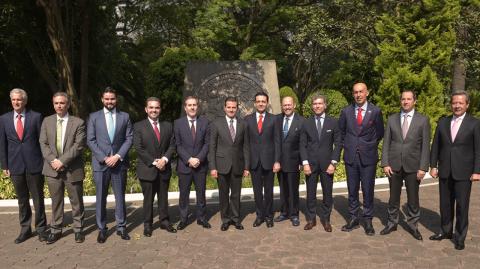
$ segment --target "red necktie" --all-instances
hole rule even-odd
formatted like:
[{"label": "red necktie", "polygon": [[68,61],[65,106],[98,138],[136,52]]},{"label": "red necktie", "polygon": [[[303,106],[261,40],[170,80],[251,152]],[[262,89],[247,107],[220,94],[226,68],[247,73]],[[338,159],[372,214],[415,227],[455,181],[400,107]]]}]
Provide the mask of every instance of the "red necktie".
[{"label": "red necktie", "polygon": [[258,131],[260,133],[262,132],[263,120],[263,115],[261,114],[259,114],[259,119],[257,123]]},{"label": "red necktie", "polygon": [[24,130],[21,118],[22,118],[22,115],[20,114],[18,114],[17,117],[16,129],[19,140],[22,140],[23,138],[23,134]]},{"label": "red necktie", "polygon": [[362,108],[358,108],[357,119],[357,124],[360,125],[361,125],[363,120],[362,113]]},{"label": "red necktie", "polygon": [[155,121],[153,123],[154,127],[154,131],[157,138],[158,142],[160,142],[160,132],[157,126],[158,123]]}]

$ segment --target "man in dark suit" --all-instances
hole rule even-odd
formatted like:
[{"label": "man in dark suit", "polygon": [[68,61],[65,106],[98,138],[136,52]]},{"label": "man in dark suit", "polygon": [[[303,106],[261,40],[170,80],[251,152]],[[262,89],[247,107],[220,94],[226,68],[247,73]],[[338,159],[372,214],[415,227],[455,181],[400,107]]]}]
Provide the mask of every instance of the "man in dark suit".
[{"label": "man in dark suit", "polygon": [[172,125],[171,123],[163,121],[159,123],[159,116],[161,112],[161,100],[155,97],[151,97],[146,100],[146,105],[145,110],[148,116],[146,119],[136,123],[134,127],[134,144],[137,154],[137,176],[140,180],[141,185],[144,198],[143,204],[144,210],[144,235],[149,238],[152,234],[153,214],[153,204],[155,196],[157,194],[160,228],[172,233],[176,233],[176,229],[170,223],[168,211],[168,191],[170,180],[172,174],[170,161],[175,149],[175,142]]},{"label": "man in dark suit", "polygon": [[240,230],[244,229],[240,219],[240,199],[242,180],[242,176],[248,176],[249,160],[250,156],[249,147],[248,128],[246,122],[236,116],[238,105],[238,100],[234,97],[226,97],[224,107],[225,117],[221,117],[213,121],[210,125],[210,140],[208,157],[210,172],[212,177],[218,180],[220,212],[222,223],[221,228],[222,232],[228,230],[229,225],[234,225],[236,229]]},{"label": "man in dark suit", "polygon": [[264,92],[260,92],[255,95],[255,100],[254,104],[256,111],[245,117],[248,127],[250,151],[250,170],[254,194],[256,213],[256,218],[252,227],[259,227],[265,220],[268,228],[273,227],[273,198],[274,176],[280,169],[281,135],[276,130],[275,118],[272,114],[266,111],[268,105],[269,99],[268,95]]},{"label": "man in dark suit", "polygon": [[277,120],[277,130],[281,132],[281,154],[280,161],[281,169],[277,174],[279,179],[280,191],[281,212],[279,216],[274,219],[275,222],[278,222],[290,219],[294,227],[300,225],[299,216],[299,169],[301,164],[300,151],[300,131],[305,119],[301,116],[294,112],[296,107],[294,99],[289,96],[285,96],[282,100],[281,104],[283,113],[278,115]]},{"label": "man in dark suit", "polygon": [[16,88],[10,91],[10,95],[13,111],[3,114],[0,118],[0,162],[4,175],[11,178],[18,201],[19,213],[19,219],[21,230],[19,235],[14,242],[18,244],[23,242],[32,236],[31,227],[32,212],[29,202],[30,194],[33,200],[35,211],[35,226],[40,241],[46,240],[47,236],[46,230],[47,224],[45,212],[43,187],[44,185],[44,179],[41,174],[43,162],[40,146],[38,142],[42,118],[40,114],[31,110],[25,108],[28,98],[27,94],[24,90]]},{"label": "man in dark suit", "polygon": [[[433,143],[431,148],[430,173],[434,178],[439,177],[440,206],[441,224],[441,232],[430,237],[431,240],[453,239],[456,250],[463,250],[465,246],[464,243],[468,228],[468,217],[469,205],[472,181],[480,181],[480,121],[466,113],[469,105],[469,97],[467,93],[463,91],[452,93],[451,102],[452,116],[441,118],[438,123],[435,133]],[[455,233],[453,238],[453,229],[454,211],[456,214]]]},{"label": "man in dark suit", "polygon": [[46,177],[52,201],[52,211],[51,232],[47,240],[47,244],[51,244],[57,241],[61,237],[62,233],[64,214],[64,193],[66,188],[69,197],[72,209],[73,227],[76,243],[83,243],[85,238],[82,232],[84,219],[83,188],[83,180],[85,176],[83,154],[86,142],[85,124],[83,120],[77,117],[68,114],[68,109],[70,105],[70,100],[68,96],[65,92],[56,92],[52,98],[54,109],[56,113],[44,119],[41,127],[40,140],[40,145],[44,159],[44,163],[42,172]]},{"label": "man in dark suit", "polygon": [[306,176],[307,194],[306,211],[305,211],[307,223],[303,230],[311,230],[316,224],[316,203],[317,187],[319,176],[323,194],[323,201],[321,205],[322,213],[320,220],[326,232],[332,232],[332,227],[330,222],[330,218],[333,202],[332,192],[333,184],[333,178],[336,166],[340,158],[341,146],[341,136],[336,119],[326,115],[327,101],[325,96],[319,95],[312,97],[312,108],[314,115],[305,121],[301,130],[300,145],[300,151],[303,162],[304,172]]},{"label": "man in dark suit", "polygon": [[87,126],[87,144],[91,150],[92,154],[92,162],[93,174],[96,186],[96,220],[99,231],[97,239],[97,243],[104,243],[107,237],[106,214],[106,199],[108,192],[108,188],[111,181],[116,203],[115,212],[115,217],[117,225],[117,234],[124,240],[129,240],[130,238],[126,230],[126,217],[125,194],[127,171],[129,165],[128,152],[132,144],[133,137],[132,126],[128,114],[116,108],[117,102],[116,91],[108,86],[102,94],[103,109],[90,114]]},{"label": "man in dark suit", "polygon": [[342,227],[342,231],[350,231],[359,227],[359,214],[360,210],[359,193],[360,184],[361,184],[363,196],[363,217],[365,221],[364,227],[366,235],[374,235],[375,231],[373,227],[372,222],[374,207],[373,203],[374,199],[374,192],[376,165],[378,161],[378,145],[384,134],[384,128],[381,110],[366,100],[369,92],[365,83],[356,83],[353,87],[353,95],[355,103],[344,108],[341,112],[339,120],[339,127],[341,131],[344,150],[344,158],[346,169],[349,198],[349,210],[350,218],[347,223]]},{"label": "man in dark suit", "polygon": [[191,96],[185,97],[184,106],[186,116],[177,119],[174,123],[174,128],[175,140],[178,156],[177,170],[179,178],[180,197],[179,201],[180,217],[181,219],[176,230],[182,230],[187,226],[188,220],[189,197],[192,181],[195,185],[196,197],[196,214],[197,224],[208,229],[211,227],[206,218],[206,200],[205,196],[206,186],[206,175],[208,168],[208,163],[207,158],[210,136],[209,123],[207,118],[198,116],[198,98]]},{"label": "man in dark suit", "polygon": [[380,233],[382,236],[388,234],[397,229],[399,218],[400,199],[403,182],[404,180],[406,185],[408,207],[407,212],[407,222],[410,228],[410,231],[416,240],[422,240],[422,236],[418,229],[417,223],[420,218],[419,191],[419,185],[428,170],[429,165],[430,131],[430,126],[429,119],[415,110],[416,96],[414,92],[410,90],[404,90],[401,95],[401,112],[393,114],[388,118],[383,145],[381,164],[385,174],[389,177],[390,195],[387,219],[387,223],[384,229]]}]

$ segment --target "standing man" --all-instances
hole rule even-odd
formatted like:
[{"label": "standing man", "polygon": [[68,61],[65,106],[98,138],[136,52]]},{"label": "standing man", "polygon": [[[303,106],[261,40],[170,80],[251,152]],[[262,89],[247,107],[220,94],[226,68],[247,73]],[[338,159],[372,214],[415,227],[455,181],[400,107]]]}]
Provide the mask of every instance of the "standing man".
[{"label": "standing man", "polygon": [[326,115],[327,101],[325,96],[317,95],[312,98],[312,108],[314,115],[305,121],[301,132],[300,145],[300,150],[303,162],[303,166],[306,177],[307,193],[306,209],[305,213],[307,222],[303,230],[311,230],[316,224],[316,200],[318,180],[320,176],[323,195],[323,201],[321,205],[322,213],[320,220],[326,232],[332,232],[332,227],[330,222],[330,218],[333,202],[332,192],[333,184],[333,178],[336,166],[340,158],[341,146],[341,134],[336,119]]},{"label": "standing man", "polygon": [[276,130],[275,118],[272,114],[266,111],[268,105],[269,99],[268,95],[264,92],[260,92],[255,95],[255,100],[254,104],[256,112],[245,117],[248,126],[248,130],[250,150],[250,170],[254,192],[255,205],[256,209],[256,218],[252,227],[259,227],[265,220],[268,228],[273,227],[273,198],[274,176],[280,169],[281,135]]},{"label": "standing man", "polygon": [[386,226],[379,234],[386,235],[397,229],[399,218],[400,199],[403,182],[404,180],[406,185],[408,207],[407,214],[407,222],[410,228],[410,231],[415,239],[422,240],[422,236],[418,230],[418,222],[420,218],[419,191],[419,185],[428,170],[429,165],[430,129],[429,119],[415,110],[416,96],[414,92],[410,90],[404,90],[401,95],[401,111],[392,115],[388,118],[383,145],[381,165],[385,174],[389,177],[390,195],[387,219],[388,219]]},{"label": "standing man", "polygon": [[161,104],[160,99],[153,97],[149,97],[146,101],[145,111],[148,117],[134,125],[134,146],[137,152],[137,177],[139,178],[144,198],[143,204],[144,212],[144,235],[150,238],[152,234],[153,214],[153,203],[156,194],[157,196],[160,228],[172,233],[176,233],[176,229],[170,223],[168,211],[168,191],[170,180],[172,173],[170,161],[175,149],[175,143],[172,125],[170,122],[159,122],[159,116],[161,112]]},{"label": "standing man", "polygon": [[278,173],[280,192],[281,212],[279,216],[274,219],[275,222],[278,222],[290,219],[293,226],[300,226],[299,215],[299,169],[301,164],[300,151],[300,133],[305,119],[301,116],[295,113],[294,113],[296,106],[294,99],[289,96],[285,96],[282,100],[281,104],[283,113],[278,116],[277,121],[277,130],[281,130],[281,155],[280,159],[281,169]]},{"label": "standing man", "polygon": [[64,214],[64,193],[66,188],[69,197],[72,209],[73,227],[76,243],[83,243],[85,238],[82,232],[84,219],[83,188],[83,181],[85,176],[83,154],[86,142],[85,124],[83,120],[77,117],[69,115],[68,110],[71,101],[65,92],[58,92],[53,95],[53,106],[56,113],[44,119],[41,127],[40,140],[40,146],[44,158],[43,173],[46,177],[52,201],[52,211],[51,232],[47,240],[47,244],[51,244],[57,241],[61,237],[62,233]]},{"label": "standing man", "polygon": [[181,220],[177,227],[178,230],[182,230],[187,226],[188,220],[189,197],[192,181],[195,185],[196,197],[196,214],[197,224],[208,229],[211,227],[206,218],[206,199],[205,195],[206,187],[206,175],[208,168],[207,154],[208,153],[210,134],[208,118],[198,116],[198,98],[191,96],[185,97],[184,106],[186,116],[177,119],[174,123],[174,127],[175,141],[179,158],[177,168],[179,179],[180,199],[179,203],[180,215]]},{"label": "standing man", "polygon": [[463,91],[452,93],[451,102],[452,116],[441,118],[438,123],[432,144],[430,164],[431,168],[430,173],[434,178],[439,177],[440,208],[441,224],[441,232],[430,237],[430,240],[452,239],[453,229],[454,211],[456,214],[455,233],[453,239],[456,250],[463,250],[465,246],[464,243],[468,228],[468,214],[472,181],[480,181],[480,121],[466,113],[470,101],[467,92]]},{"label": "standing man", "polygon": [[93,174],[96,186],[96,220],[99,231],[97,239],[97,243],[104,243],[107,237],[106,214],[106,199],[108,192],[108,188],[111,181],[116,203],[115,212],[116,226],[117,234],[124,240],[131,240],[126,230],[126,217],[125,194],[127,171],[129,165],[128,152],[132,144],[133,135],[131,122],[128,114],[117,109],[117,99],[116,92],[112,87],[107,87],[102,94],[103,109],[90,114],[87,126],[87,143],[92,152],[92,162]]},{"label": "standing man", "polygon": [[363,217],[365,221],[365,233],[370,236],[375,234],[372,222],[374,207],[374,192],[376,165],[378,161],[378,145],[384,134],[384,128],[382,114],[380,109],[366,100],[369,93],[366,83],[355,83],[352,91],[355,103],[344,108],[341,112],[339,120],[339,127],[341,131],[344,150],[344,158],[346,169],[349,198],[349,208],[350,220],[342,227],[342,231],[348,232],[359,227],[359,214],[360,210],[359,193],[360,184],[361,184],[363,196]]},{"label": "standing man", "polygon": [[234,225],[236,229],[240,230],[244,229],[240,219],[240,199],[242,180],[242,176],[248,176],[248,171],[250,154],[249,150],[248,129],[246,122],[236,116],[238,105],[238,100],[234,97],[226,97],[224,107],[225,117],[220,117],[211,123],[211,132],[208,157],[210,172],[212,177],[218,180],[220,211],[222,221],[221,230],[224,231],[228,230],[229,225]]},{"label": "standing man", "polygon": [[32,212],[29,202],[30,194],[33,200],[35,211],[35,226],[40,241],[46,240],[47,236],[46,230],[47,224],[45,212],[43,187],[44,185],[44,179],[41,173],[42,169],[43,161],[39,143],[39,138],[42,119],[40,114],[31,110],[25,109],[28,99],[27,93],[22,89],[16,88],[10,91],[10,95],[13,111],[3,114],[0,118],[0,163],[4,175],[11,178],[18,201],[19,213],[19,219],[21,230],[19,235],[14,242],[18,244],[23,242],[32,236],[31,225]]}]

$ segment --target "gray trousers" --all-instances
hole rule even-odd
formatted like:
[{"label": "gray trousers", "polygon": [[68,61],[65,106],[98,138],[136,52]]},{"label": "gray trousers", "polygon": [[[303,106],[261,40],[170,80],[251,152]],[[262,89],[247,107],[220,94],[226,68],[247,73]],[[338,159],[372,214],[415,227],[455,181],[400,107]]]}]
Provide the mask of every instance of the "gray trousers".
[{"label": "gray trousers", "polygon": [[388,210],[388,225],[397,225],[399,221],[400,199],[403,182],[405,181],[406,190],[407,194],[407,210],[406,214],[407,220],[406,220],[411,229],[416,230],[417,228],[417,224],[420,218],[419,191],[419,187],[420,181],[417,180],[416,172],[411,173],[407,173],[402,169],[399,171],[394,171],[393,175],[389,178],[390,192],[390,196]]}]

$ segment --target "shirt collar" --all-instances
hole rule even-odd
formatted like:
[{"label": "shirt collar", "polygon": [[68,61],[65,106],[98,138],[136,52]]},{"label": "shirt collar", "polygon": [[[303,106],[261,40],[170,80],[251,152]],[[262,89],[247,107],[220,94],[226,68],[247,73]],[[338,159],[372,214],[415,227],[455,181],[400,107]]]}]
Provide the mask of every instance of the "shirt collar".
[{"label": "shirt collar", "polygon": [[197,119],[197,117],[192,118],[187,115],[187,119],[190,123],[192,119],[193,120],[196,121]]},{"label": "shirt collar", "polygon": [[259,115],[260,115],[264,116],[262,117],[265,118],[265,114],[267,113],[264,112],[262,113],[256,112],[256,116],[258,119]]},{"label": "shirt collar", "polygon": [[116,108],[112,109],[111,111],[104,107],[103,110],[105,115],[106,114],[109,112],[112,112],[112,114],[116,114]]},{"label": "shirt collar", "polygon": [[[228,123],[230,123],[230,120],[232,120],[232,118],[229,118],[226,114],[225,117]],[[236,121],[236,117],[234,117],[233,119],[234,123]]]},{"label": "shirt collar", "polygon": [[56,117],[57,115],[57,122],[60,118],[61,119],[64,121],[68,120],[69,115],[67,112],[64,117],[60,117],[57,113]]},{"label": "shirt collar", "polygon": [[[153,126],[154,120],[150,119],[152,118],[147,117],[151,125],[152,124]],[[156,122],[159,123],[158,119],[157,118]]]},{"label": "shirt collar", "polygon": [[[368,102],[367,100],[361,107],[362,109],[362,111],[366,111],[367,110]],[[358,110],[359,107],[358,104],[355,104],[355,110]]]},{"label": "shirt collar", "polygon": [[25,118],[25,109],[20,113],[15,112],[17,111],[13,111],[14,113],[14,118],[18,118],[17,117],[19,114],[23,117],[21,118]]},{"label": "shirt collar", "polygon": [[318,116],[319,115],[314,115],[315,119],[317,119],[319,117],[324,119],[325,117],[325,112],[323,113],[322,114]]},{"label": "shirt collar", "polygon": [[413,118],[413,117],[415,110],[416,109],[412,109],[410,112],[406,113],[402,110],[401,113],[401,115],[402,119],[405,115],[409,115],[408,116]]},{"label": "shirt collar", "polygon": [[463,121],[463,120],[466,115],[466,111],[464,114],[459,117],[457,117],[454,115],[453,114],[452,120],[456,120],[457,118]]},{"label": "shirt collar", "polygon": [[293,113],[289,116],[284,115],[284,119],[289,118],[287,119],[292,120],[295,114],[296,113]]}]

